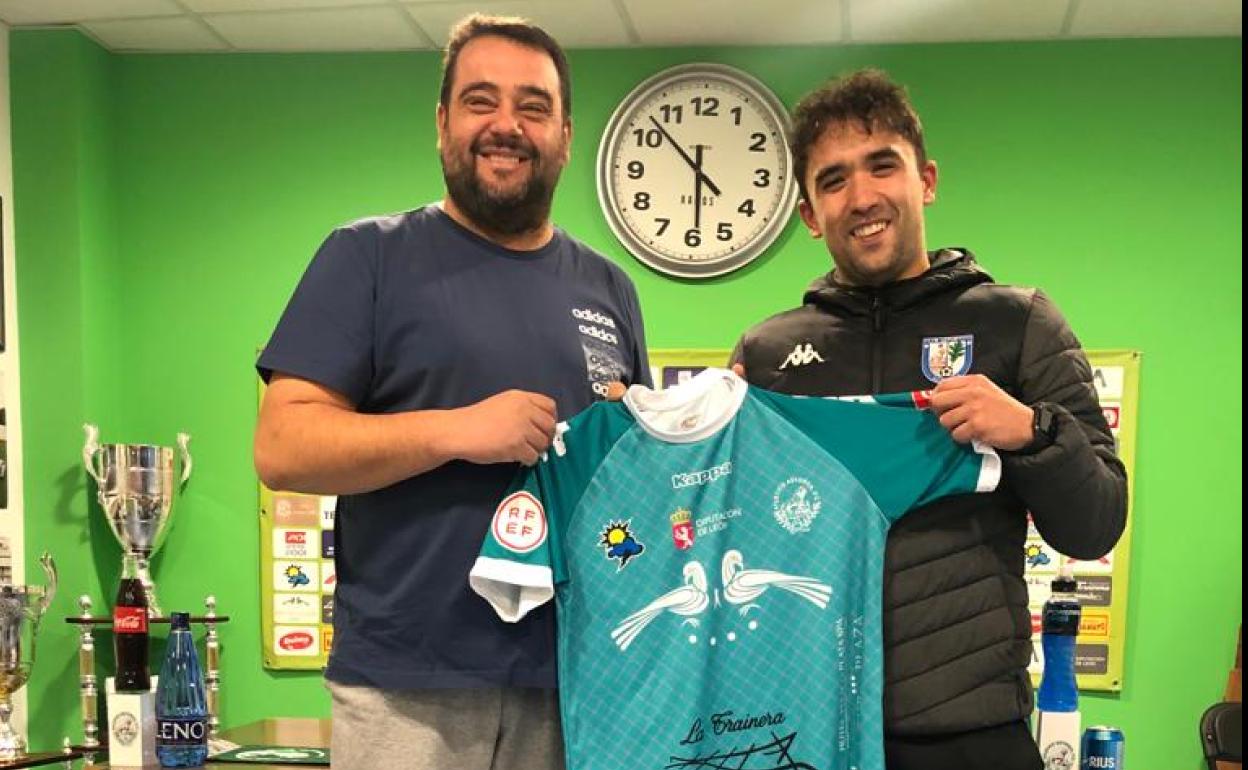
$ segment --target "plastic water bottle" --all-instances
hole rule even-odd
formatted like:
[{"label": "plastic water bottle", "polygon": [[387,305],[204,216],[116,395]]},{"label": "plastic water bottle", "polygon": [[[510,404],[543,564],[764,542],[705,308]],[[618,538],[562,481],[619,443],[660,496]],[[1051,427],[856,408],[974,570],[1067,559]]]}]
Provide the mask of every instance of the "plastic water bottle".
[{"label": "plastic water bottle", "polygon": [[1081,608],[1076,594],[1077,586],[1070,565],[1064,565],[1051,584],[1051,598],[1044,604],[1042,620],[1042,643],[1044,654],[1044,665],[1037,701],[1038,710],[1053,713],[1077,711],[1078,693],[1075,672],[1075,645],[1080,624]]},{"label": "plastic water bottle", "polygon": [[175,613],[171,615],[171,631],[157,686],[156,707],[157,734],[156,739],[156,753],[162,768],[198,767],[203,765],[207,757],[207,711],[203,679],[189,625],[189,613]]}]

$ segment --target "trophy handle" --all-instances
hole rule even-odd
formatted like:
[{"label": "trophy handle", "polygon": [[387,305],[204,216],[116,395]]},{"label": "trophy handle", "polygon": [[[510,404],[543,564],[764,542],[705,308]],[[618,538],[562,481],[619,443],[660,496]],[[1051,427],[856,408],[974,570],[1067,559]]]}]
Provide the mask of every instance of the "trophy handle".
[{"label": "trophy handle", "polygon": [[191,474],[193,463],[188,447],[191,437],[186,433],[179,433],[177,436],[177,441],[182,457],[182,470],[180,484],[185,484],[188,480]]},{"label": "trophy handle", "polygon": [[48,582],[41,600],[40,616],[44,613],[52,602],[58,587],[58,572],[53,558],[49,551],[44,551],[40,560]]},{"label": "trophy handle", "polygon": [[96,425],[88,423],[83,425],[86,436],[83,451],[83,462],[88,472],[99,486],[104,484],[103,471],[98,466],[100,459],[99,429]]}]

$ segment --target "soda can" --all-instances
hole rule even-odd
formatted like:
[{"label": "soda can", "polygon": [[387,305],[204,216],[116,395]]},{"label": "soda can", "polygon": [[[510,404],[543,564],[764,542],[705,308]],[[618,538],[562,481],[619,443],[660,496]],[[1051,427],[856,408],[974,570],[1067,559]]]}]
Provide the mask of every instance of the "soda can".
[{"label": "soda can", "polygon": [[1123,770],[1124,746],[1124,735],[1120,729],[1107,726],[1094,726],[1086,729],[1083,734],[1081,744],[1081,770]]}]

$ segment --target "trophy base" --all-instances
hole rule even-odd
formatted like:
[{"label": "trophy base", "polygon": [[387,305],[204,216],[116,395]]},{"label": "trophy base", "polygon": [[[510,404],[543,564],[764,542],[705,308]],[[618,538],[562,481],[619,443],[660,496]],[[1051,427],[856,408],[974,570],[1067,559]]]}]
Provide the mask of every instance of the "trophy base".
[{"label": "trophy base", "polygon": [[150,767],[158,764],[155,748],[156,740],[155,693],[158,677],[152,675],[149,690],[145,692],[115,692],[113,676],[106,679],[106,709],[109,731],[109,765],[119,767]]}]

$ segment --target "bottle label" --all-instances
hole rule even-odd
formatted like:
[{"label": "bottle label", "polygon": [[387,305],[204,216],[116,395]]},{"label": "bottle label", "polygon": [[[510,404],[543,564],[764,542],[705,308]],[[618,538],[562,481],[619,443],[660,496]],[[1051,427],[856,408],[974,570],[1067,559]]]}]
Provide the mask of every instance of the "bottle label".
[{"label": "bottle label", "polygon": [[113,613],[113,627],[115,633],[132,634],[148,633],[148,618],[146,608],[140,607],[116,606]]},{"label": "bottle label", "polygon": [[162,718],[158,717],[156,738],[158,745],[169,746],[190,746],[206,744],[207,736],[207,721],[202,718]]}]

